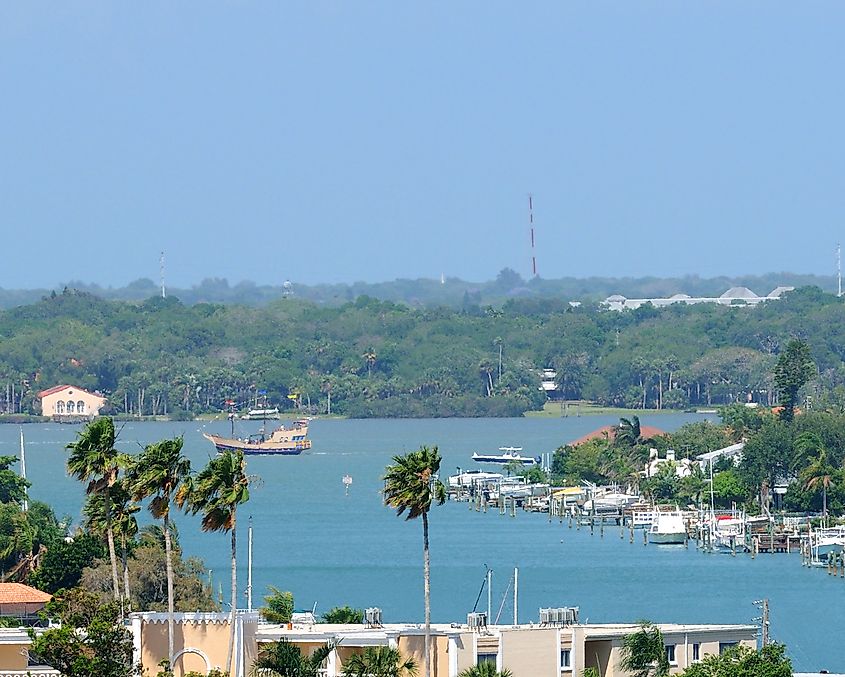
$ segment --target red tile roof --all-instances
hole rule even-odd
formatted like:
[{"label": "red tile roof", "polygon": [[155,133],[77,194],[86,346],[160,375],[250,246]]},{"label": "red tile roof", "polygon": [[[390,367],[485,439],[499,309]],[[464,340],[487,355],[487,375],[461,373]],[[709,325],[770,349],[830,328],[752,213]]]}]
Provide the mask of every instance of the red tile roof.
[{"label": "red tile roof", "polygon": [[0,583],[0,605],[9,604],[34,604],[39,603],[43,604],[52,599],[52,596],[35,588],[19,583]]},{"label": "red tile roof", "polygon": [[85,389],[75,386],[66,384],[64,385],[59,385],[39,392],[37,396],[42,399],[46,396],[62,391],[62,390],[72,388],[77,391],[85,393],[89,395],[103,399],[101,395],[87,391]]},{"label": "red tile roof", "polygon": [[73,387],[69,385],[59,385],[39,392],[38,395],[39,398],[42,398],[60,391],[64,389]]},{"label": "red tile roof", "polygon": [[[606,438],[612,440],[615,436],[616,430],[616,426],[611,425],[607,425],[576,439],[570,442],[568,446],[575,446],[594,439],[599,439]],[[666,432],[658,428],[652,426],[642,425],[640,429],[641,438],[650,438],[666,434]]]}]

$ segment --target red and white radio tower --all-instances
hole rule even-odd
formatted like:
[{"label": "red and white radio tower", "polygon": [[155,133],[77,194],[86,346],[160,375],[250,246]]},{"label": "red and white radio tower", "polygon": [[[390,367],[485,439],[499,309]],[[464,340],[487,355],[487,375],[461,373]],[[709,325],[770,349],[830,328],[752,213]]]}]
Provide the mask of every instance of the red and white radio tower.
[{"label": "red and white radio tower", "polygon": [[535,237],[534,232],[533,209],[533,198],[531,194],[528,195],[529,218],[531,250],[532,272],[534,277],[537,277],[537,270],[535,250]]}]

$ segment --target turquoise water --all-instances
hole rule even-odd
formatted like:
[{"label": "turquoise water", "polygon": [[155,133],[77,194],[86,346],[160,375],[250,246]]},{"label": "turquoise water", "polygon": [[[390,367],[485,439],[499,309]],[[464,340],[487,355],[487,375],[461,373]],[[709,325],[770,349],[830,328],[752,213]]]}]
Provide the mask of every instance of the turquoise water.
[{"label": "turquoise water", "polygon": [[[676,546],[643,546],[640,533],[633,544],[615,528],[607,528],[604,538],[519,510],[516,518],[470,511],[467,504],[445,504],[431,514],[433,619],[447,622],[462,621],[473,606],[487,565],[494,570],[494,617],[499,608],[514,566],[520,567],[519,616],[522,622],[538,619],[538,607],[580,605],[582,619],[597,622],[630,621],[749,623],[757,613],[753,600],[770,598],[772,638],[786,643],[797,669],[845,670],[845,645],[830,640],[845,631],[845,580],[831,578],[822,571],[802,568],[797,554],[749,556],[708,555]],[[248,470],[261,478],[239,518],[239,588],[246,587],[246,520],[251,514],[254,521],[254,598],[258,605],[269,584],[293,591],[299,608],[317,604],[318,612],[339,604],[382,607],[386,621],[422,620],[421,524],[398,518],[380,501],[380,475],[393,454],[412,450],[422,444],[439,445],[444,458],[443,476],[470,465],[471,453],[506,445],[523,446],[531,455],[549,451],[616,418],[591,416],[555,419],[317,420],[312,425],[313,453],[289,458],[250,457]],[[65,444],[75,438],[75,426],[32,424],[25,427],[31,495],[78,519],[83,487],[65,475]],[[205,462],[214,448],[200,436],[203,430],[228,433],[227,422],[126,424],[121,430],[119,448],[135,454],[144,443],[180,434],[185,436],[185,451],[197,468]],[[229,538],[225,535],[200,533],[196,517],[177,516],[184,551],[202,557],[228,595]],[[669,431],[701,415],[642,416],[642,421]],[[19,443],[17,426],[0,426],[0,454],[16,454]],[[501,615],[503,622],[514,618],[509,593]],[[354,478],[348,497],[344,495],[343,475]],[[256,431],[261,422],[244,423],[243,432]],[[478,607],[486,610],[486,592]]]}]

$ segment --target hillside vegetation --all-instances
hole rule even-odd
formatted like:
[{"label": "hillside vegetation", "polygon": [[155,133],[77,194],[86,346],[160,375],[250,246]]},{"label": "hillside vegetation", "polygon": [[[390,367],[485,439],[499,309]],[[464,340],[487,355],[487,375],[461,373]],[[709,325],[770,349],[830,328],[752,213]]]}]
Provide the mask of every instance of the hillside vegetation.
[{"label": "hillside vegetation", "polygon": [[414,308],[365,296],[332,308],[291,297],[270,301],[264,308],[201,303],[185,305],[175,298],[152,298],[142,302],[107,301],[89,294],[70,290],[0,314],[0,411],[37,412],[37,391],[64,382],[107,393],[114,413],[188,415],[221,410],[228,398],[245,407],[255,403],[264,389],[271,405],[355,416],[505,416],[543,407],[545,396],[539,388],[541,368],[556,368],[561,396],[633,408],[681,408],[749,401],[774,404],[773,367],[787,339],[798,336],[808,343],[819,375],[801,392],[805,406],[842,408],[845,403],[845,313],[840,299],[808,286],[758,308],[705,305],[613,312],[589,305],[573,309],[565,299],[513,299],[496,308],[469,303],[460,308]]}]

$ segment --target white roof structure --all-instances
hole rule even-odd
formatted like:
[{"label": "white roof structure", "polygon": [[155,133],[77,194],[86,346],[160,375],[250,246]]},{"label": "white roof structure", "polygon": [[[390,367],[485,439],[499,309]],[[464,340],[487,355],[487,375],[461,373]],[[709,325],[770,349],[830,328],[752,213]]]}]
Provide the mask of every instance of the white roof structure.
[{"label": "white roof structure", "polygon": [[736,286],[729,289],[718,297],[693,297],[684,293],[677,293],[665,298],[652,298],[630,299],[618,294],[611,295],[605,299],[602,305],[611,310],[635,309],[647,304],[657,307],[663,307],[678,303],[682,303],[688,305],[702,303],[715,303],[723,305],[740,306],[751,306],[770,300],[779,300],[785,293],[792,291],[795,287],[780,286],[776,288],[766,296],[759,296],[746,287]]},{"label": "white roof structure", "polygon": [[740,442],[718,450],[707,452],[696,457],[703,469],[708,464],[712,462],[717,461],[722,458],[735,458],[739,456],[744,448],[744,443]]}]

